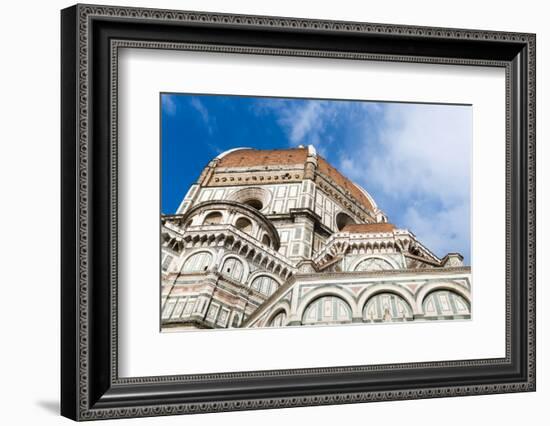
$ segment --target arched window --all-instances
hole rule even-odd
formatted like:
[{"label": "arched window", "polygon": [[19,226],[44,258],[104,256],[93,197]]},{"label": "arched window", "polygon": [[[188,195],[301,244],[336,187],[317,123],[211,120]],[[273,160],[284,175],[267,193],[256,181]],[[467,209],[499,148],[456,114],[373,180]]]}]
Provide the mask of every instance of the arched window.
[{"label": "arched window", "polygon": [[336,219],[336,224],[338,231],[342,231],[345,226],[349,224],[355,224],[355,221],[347,214],[343,212],[341,212],[337,214]]},{"label": "arched window", "polygon": [[203,224],[206,225],[213,225],[218,224],[222,222],[222,213],[218,212],[210,212],[205,218]]},{"label": "arched window", "polygon": [[391,270],[395,268],[387,261],[380,258],[374,257],[372,258],[368,258],[362,261],[355,267],[355,271],[370,271],[387,270]]},{"label": "arched window", "polygon": [[411,308],[407,301],[398,295],[391,293],[379,293],[368,300],[363,310],[363,320],[366,322],[392,322],[409,320],[413,319],[413,313]]},{"label": "arched window", "polygon": [[350,323],[352,320],[352,312],[350,306],[343,300],[335,296],[325,296],[311,302],[304,312],[302,319],[302,324],[307,325],[339,323]]},{"label": "arched window", "polygon": [[242,217],[240,217],[236,222],[235,226],[240,230],[247,233],[251,233],[252,231],[252,223],[249,219]]},{"label": "arched window", "polygon": [[461,315],[468,316],[470,313],[470,307],[468,302],[461,296],[451,291],[445,290],[438,290],[429,294],[424,300],[422,305],[425,317],[439,317]]},{"label": "arched window", "polygon": [[259,211],[261,211],[263,207],[263,204],[261,200],[253,198],[243,201],[245,202],[243,203]]},{"label": "arched window", "polygon": [[243,274],[243,263],[239,260],[235,258],[231,257],[231,258],[226,259],[223,265],[221,270],[222,274],[236,281],[241,281]]},{"label": "arched window", "polygon": [[285,311],[281,311],[276,315],[274,316],[269,325],[271,327],[280,327],[285,325],[286,320],[287,316]]},{"label": "arched window", "polygon": [[271,246],[271,241],[269,237],[265,234],[264,234],[262,238],[262,244],[263,244],[269,247]]},{"label": "arched window", "polygon": [[186,273],[199,272],[203,272],[207,270],[212,260],[212,255],[208,252],[199,252],[189,257],[186,261],[183,267],[183,272]]},{"label": "arched window", "polygon": [[273,294],[277,289],[279,285],[277,281],[270,277],[265,275],[261,276],[255,278],[252,282],[250,287],[259,292],[265,295],[269,296]]},{"label": "arched window", "polygon": [[242,204],[247,205],[259,211],[270,204],[271,196],[271,192],[265,188],[255,187],[251,187],[238,190],[229,195],[229,200],[238,202]]}]

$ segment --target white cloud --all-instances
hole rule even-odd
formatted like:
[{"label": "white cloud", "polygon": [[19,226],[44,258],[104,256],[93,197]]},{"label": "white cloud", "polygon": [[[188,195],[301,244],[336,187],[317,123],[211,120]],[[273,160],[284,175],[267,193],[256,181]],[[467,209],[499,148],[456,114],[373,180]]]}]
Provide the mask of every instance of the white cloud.
[{"label": "white cloud", "polygon": [[161,97],[162,106],[163,108],[163,112],[169,115],[173,115],[176,113],[177,107],[176,109],[176,104],[174,100],[171,95],[165,94],[164,93]]},{"label": "white cloud", "polygon": [[212,135],[215,125],[215,118],[210,116],[209,111],[199,98],[195,97],[191,97],[190,102],[191,106],[198,112],[202,119],[207,129],[209,134]]},{"label": "white cloud", "polygon": [[302,108],[295,108],[282,110],[280,121],[288,130],[290,139],[294,144],[303,142],[306,137],[310,139],[314,138],[318,138],[319,134],[323,129],[325,124],[323,119],[326,114],[326,108],[325,103],[310,101],[305,103]]},{"label": "white cloud", "polygon": [[[470,233],[470,192],[472,125],[471,107],[462,106],[393,104],[387,104],[375,135],[370,127],[365,128],[357,141],[357,151],[341,155],[339,166],[343,172],[366,188],[376,188],[378,193],[398,204],[406,200],[399,218],[400,222],[417,235],[420,240],[439,255],[444,255],[448,251],[460,251],[464,254],[469,255]],[[377,143],[368,143],[367,139],[377,136]]]},{"label": "white cloud", "polygon": [[406,210],[403,220],[414,234],[418,237],[421,242],[432,251],[442,257],[449,252],[458,252],[466,256],[466,261],[469,262],[470,244],[470,230],[469,209],[467,205],[463,204],[458,204],[452,207],[448,207],[432,213],[427,214],[419,208],[415,206],[410,207]]},{"label": "white cloud", "polygon": [[[286,133],[291,145],[314,144],[320,154],[332,162],[342,173],[362,186],[376,197],[379,205],[397,225],[410,229],[429,248],[441,257],[450,251],[459,251],[468,258],[470,239],[470,190],[472,126],[471,107],[463,106],[416,104],[316,101],[287,102],[282,100],[265,100],[257,104],[256,113],[274,113],[278,123]],[[381,199],[391,205],[392,211],[386,211]]]},{"label": "white cloud", "polygon": [[270,112],[275,114],[278,123],[285,131],[291,145],[297,145],[301,144],[305,145],[312,144],[322,151],[322,145],[331,142],[332,138],[325,134],[328,126],[341,114],[349,107],[348,103],[339,103],[328,101],[309,100],[297,101],[276,100],[263,100],[256,105],[256,113],[260,113]]},{"label": "white cloud", "polygon": [[398,195],[415,193],[437,198],[445,205],[451,205],[470,197],[470,181],[472,126],[471,108],[463,106],[389,104],[386,110],[384,122],[380,130],[380,150],[367,157],[369,166],[367,172],[369,178],[377,180],[388,192]]}]

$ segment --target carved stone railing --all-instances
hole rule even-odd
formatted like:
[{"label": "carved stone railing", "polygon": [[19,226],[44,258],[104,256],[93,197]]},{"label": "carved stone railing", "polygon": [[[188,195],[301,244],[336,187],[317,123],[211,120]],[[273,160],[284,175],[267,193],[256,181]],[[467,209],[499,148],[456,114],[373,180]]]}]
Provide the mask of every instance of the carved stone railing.
[{"label": "carved stone railing", "polygon": [[327,239],[323,248],[317,252],[313,259],[316,265],[320,268],[333,259],[351,252],[360,252],[383,253],[393,252],[410,253],[419,257],[424,258],[431,263],[439,265],[441,260],[417,240],[413,234],[407,230],[394,230],[390,232],[377,232],[361,233],[339,232],[332,235]]},{"label": "carved stone railing", "polygon": [[242,231],[231,225],[226,224],[204,225],[187,228],[178,228],[176,225],[166,222],[163,227],[163,237],[172,239],[167,241],[169,246],[172,241],[176,241],[182,251],[187,248],[214,247],[224,247],[248,259],[260,267],[281,277],[286,280],[296,271],[295,265],[282,255],[272,248],[264,244]]}]

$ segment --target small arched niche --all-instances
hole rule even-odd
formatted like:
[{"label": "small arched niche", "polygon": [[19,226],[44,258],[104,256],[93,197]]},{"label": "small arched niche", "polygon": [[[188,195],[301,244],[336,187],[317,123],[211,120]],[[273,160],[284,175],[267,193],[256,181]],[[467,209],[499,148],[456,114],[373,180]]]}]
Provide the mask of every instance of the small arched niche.
[{"label": "small arched niche", "polygon": [[285,311],[281,311],[275,315],[269,324],[270,327],[280,327],[284,326],[286,321],[287,315]]},{"label": "small arched niche", "polygon": [[323,296],[315,300],[308,305],[303,314],[302,321],[303,325],[329,324],[340,323],[351,323],[352,319],[352,311],[348,303],[338,297],[330,295]]},{"label": "small arched niche", "polygon": [[425,317],[436,317],[462,315],[470,315],[470,303],[460,295],[454,292],[446,290],[437,290],[430,293],[423,301],[422,306]]},{"label": "small arched niche", "polygon": [[236,281],[242,281],[244,269],[243,264],[240,260],[233,257],[230,257],[225,260],[221,270],[223,274]]},{"label": "small arched niche", "polygon": [[212,212],[208,214],[207,215],[202,223],[205,225],[211,225],[220,224],[222,221],[222,217],[223,217],[221,212]]},{"label": "small arched niche", "polygon": [[352,218],[347,214],[343,212],[341,212],[337,214],[336,219],[336,224],[338,231],[342,231],[345,226],[347,225],[354,224],[356,223],[353,218]]},{"label": "small arched niche", "polygon": [[252,222],[248,219],[244,217],[240,217],[236,222],[235,224],[236,228],[242,231],[250,234],[252,231],[253,227]]},{"label": "small arched niche", "polygon": [[383,292],[374,296],[368,300],[363,310],[363,321],[368,322],[388,322],[405,321],[413,319],[413,314],[412,309],[408,303],[401,297],[393,293],[387,292]]},{"label": "small arched niche", "polygon": [[262,238],[262,244],[263,244],[269,247],[271,246],[271,239],[267,236],[269,235],[264,234]]},{"label": "small arched niche", "polygon": [[251,282],[250,287],[255,290],[267,296],[271,296],[279,287],[279,283],[270,277],[265,275],[262,275],[257,277]]},{"label": "small arched niche", "polygon": [[208,252],[199,252],[194,254],[187,258],[183,266],[182,271],[185,273],[206,272],[213,259],[212,255]]}]

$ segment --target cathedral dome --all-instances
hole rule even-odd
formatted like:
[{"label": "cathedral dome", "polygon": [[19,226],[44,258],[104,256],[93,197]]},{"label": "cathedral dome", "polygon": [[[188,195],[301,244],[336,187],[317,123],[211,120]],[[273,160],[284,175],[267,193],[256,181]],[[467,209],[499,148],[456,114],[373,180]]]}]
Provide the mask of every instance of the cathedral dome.
[{"label": "cathedral dome", "polygon": [[344,193],[350,196],[366,210],[373,213],[378,210],[374,199],[362,188],[353,182],[345,176],[322,157],[317,154],[313,146],[303,147],[286,149],[266,150],[259,150],[251,148],[238,148],[227,151],[217,157],[218,161],[217,168],[240,168],[273,167],[280,166],[280,167],[301,165],[305,169],[308,159],[315,158],[316,168],[316,173],[329,181],[334,183],[340,187]]},{"label": "cathedral dome", "polygon": [[279,327],[287,326],[416,321],[470,318],[470,269],[464,266],[461,254],[451,253],[441,259],[420,242],[410,230],[396,228],[378,207],[370,194],[343,174],[318,154],[313,146],[274,150],[261,150],[250,148],[234,148],[219,155],[206,165],[197,180],[189,189],[176,214],[162,216],[161,260],[162,298],[161,328],[168,331],[189,329]]}]

